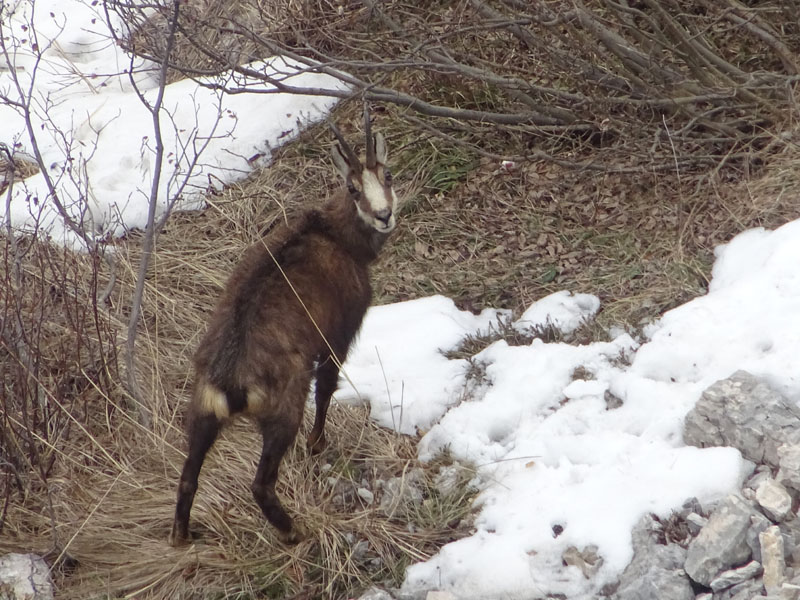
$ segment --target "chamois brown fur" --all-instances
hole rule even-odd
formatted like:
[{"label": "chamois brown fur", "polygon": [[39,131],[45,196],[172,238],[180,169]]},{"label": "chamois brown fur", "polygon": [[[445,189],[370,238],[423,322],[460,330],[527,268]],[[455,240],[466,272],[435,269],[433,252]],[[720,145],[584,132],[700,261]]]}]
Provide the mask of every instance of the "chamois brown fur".
[{"label": "chamois brown fur", "polygon": [[[189,516],[203,460],[227,417],[240,413],[251,415],[261,429],[264,445],[252,489],[254,497],[268,520],[276,527],[284,540],[293,543],[300,535],[274,493],[280,461],[299,430],[312,376],[316,378],[316,420],[307,442],[312,452],[319,452],[325,445],[324,424],[330,398],[337,386],[339,367],[345,358],[371,300],[368,265],[375,260],[395,222],[388,220],[394,208],[390,174],[384,175],[385,148],[382,137],[372,138],[368,128],[368,157],[371,149],[373,181],[380,176],[390,206],[377,211],[378,217],[363,215],[377,205],[366,202],[352,180],[363,186],[362,173],[367,173],[348,146],[335,155],[337,167],[348,185],[320,208],[310,210],[288,223],[278,226],[247,251],[229,278],[194,358],[196,375],[187,420],[189,451],[181,476],[171,543],[179,544],[189,540]],[[365,221],[370,218],[386,227],[384,232]],[[377,166],[374,159],[376,141],[380,152]]]}]

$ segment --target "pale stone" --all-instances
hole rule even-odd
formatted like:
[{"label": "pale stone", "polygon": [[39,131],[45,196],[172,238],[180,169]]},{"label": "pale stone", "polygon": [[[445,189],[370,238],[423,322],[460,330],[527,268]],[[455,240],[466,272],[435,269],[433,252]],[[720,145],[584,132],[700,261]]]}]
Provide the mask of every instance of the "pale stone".
[{"label": "pale stone", "polygon": [[796,493],[800,491],[800,444],[796,443],[789,443],[781,445],[778,449],[779,467],[777,475],[777,480],[782,484]]},{"label": "pale stone", "polygon": [[779,522],[783,521],[791,511],[792,504],[792,500],[790,495],[784,486],[772,479],[764,479],[757,487],[755,493],[755,499],[766,515],[774,521]]},{"label": "pale stone", "polygon": [[684,427],[684,442],[700,447],[719,446],[731,446],[738,449],[745,458],[756,463],[765,463],[774,468],[779,467],[778,448],[784,444],[800,444],[800,407],[785,398],[762,380],[744,371],[738,371],[730,377],[717,382],[705,390],[693,409],[686,416]]},{"label": "pale stone", "polygon": [[717,577],[711,581],[710,586],[715,593],[743,582],[754,578],[762,572],[762,565],[757,561],[752,561],[749,563],[739,568],[726,571],[722,573]]},{"label": "pale stone", "polygon": [[4,600],[53,600],[54,596],[53,584],[50,578],[48,566],[41,557],[33,554],[19,554],[13,553],[0,557],[0,597]]},{"label": "pale stone", "polygon": [[424,497],[421,489],[422,481],[424,481],[424,473],[419,469],[412,469],[403,477],[396,477],[388,480],[383,487],[383,495],[381,499],[380,508],[381,513],[388,517],[399,516],[406,512],[407,506],[421,504]]},{"label": "pale stone", "polygon": [[374,495],[371,491],[366,488],[357,488],[357,494],[366,504],[371,505],[374,501]]},{"label": "pale stone", "polygon": [[445,591],[429,591],[426,596],[426,600],[456,600],[456,597],[452,593]]},{"label": "pale stone", "polygon": [[779,594],[782,585],[785,581],[785,573],[784,540],[779,528],[774,525],[758,535],[761,548],[763,571],[763,583],[768,595]]},{"label": "pale stone", "polygon": [[800,600],[800,586],[792,583],[783,583],[781,587],[780,594],[781,600]]},{"label": "pale stone", "polygon": [[652,518],[646,515],[642,517],[632,531],[633,559],[620,576],[618,588],[613,596],[614,600],[696,600],[690,581],[682,567],[686,558],[686,550],[674,543],[668,544],[659,543],[659,536]]},{"label": "pale stone", "polygon": [[684,567],[687,574],[695,581],[706,586],[721,573],[745,562],[751,557],[751,551],[747,543],[747,533],[751,525],[751,516],[757,513],[754,506],[739,496],[731,495],[725,499],[711,515],[708,523],[688,545],[686,561]]},{"label": "pale stone", "polygon": [[434,479],[434,485],[438,492],[442,497],[446,497],[452,494],[459,489],[459,485],[462,479],[462,473],[463,469],[455,465],[450,465],[441,467]]},{"label": "pale stone", "polygon": [[372,587],[361,595],[357,600],[393,600],[392,596],[386,591],[376,587]]}]

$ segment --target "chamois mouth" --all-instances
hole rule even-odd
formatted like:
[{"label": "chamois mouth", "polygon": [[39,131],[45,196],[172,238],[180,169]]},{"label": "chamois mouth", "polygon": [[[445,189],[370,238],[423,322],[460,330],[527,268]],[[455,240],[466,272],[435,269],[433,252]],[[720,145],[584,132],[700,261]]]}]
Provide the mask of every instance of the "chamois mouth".
[{"label": "chamois mouth", "polygon": [[382,222],[376,219],[373,223],[373,229],[381,233],[387,234],[391,232],[395,228],[395,224],[394,220],[387,223]]}]

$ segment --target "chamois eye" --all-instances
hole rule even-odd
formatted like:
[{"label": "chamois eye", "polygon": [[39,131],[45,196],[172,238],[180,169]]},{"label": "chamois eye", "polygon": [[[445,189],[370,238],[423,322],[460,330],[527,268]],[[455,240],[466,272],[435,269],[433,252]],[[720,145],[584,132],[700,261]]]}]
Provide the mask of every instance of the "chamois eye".
[{"label": "chamois eye", "polygon": [[349,192],[351,196],[357,197],[359,196],[359,192],[355,186],[352,182],[348,182],[347,186]]},{"label": "chamois eye", "polygon": [[388,168],[384,168],[384,176],[385,182],[387,185],[391,185],[392,181],[392,176],[391,172]]}]

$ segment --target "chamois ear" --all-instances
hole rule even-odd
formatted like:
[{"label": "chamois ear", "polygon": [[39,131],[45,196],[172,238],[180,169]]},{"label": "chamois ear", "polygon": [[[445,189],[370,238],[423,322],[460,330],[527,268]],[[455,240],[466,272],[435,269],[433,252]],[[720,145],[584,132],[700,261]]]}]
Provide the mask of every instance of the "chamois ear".
[{"label": "chamois ear", "polygon": [[383,165],[387,164],[388,153],[386,144],[385,139],[382,133],[375,133],[375,153],[377,162]]},{"label": "chamois ear", "polygon": [[332,149],[331,153],[334,164],[337,170],[344,180],[350,180],[353,170],[348,161],[347,157],[344,153],[339,145],[335,144]]}]

